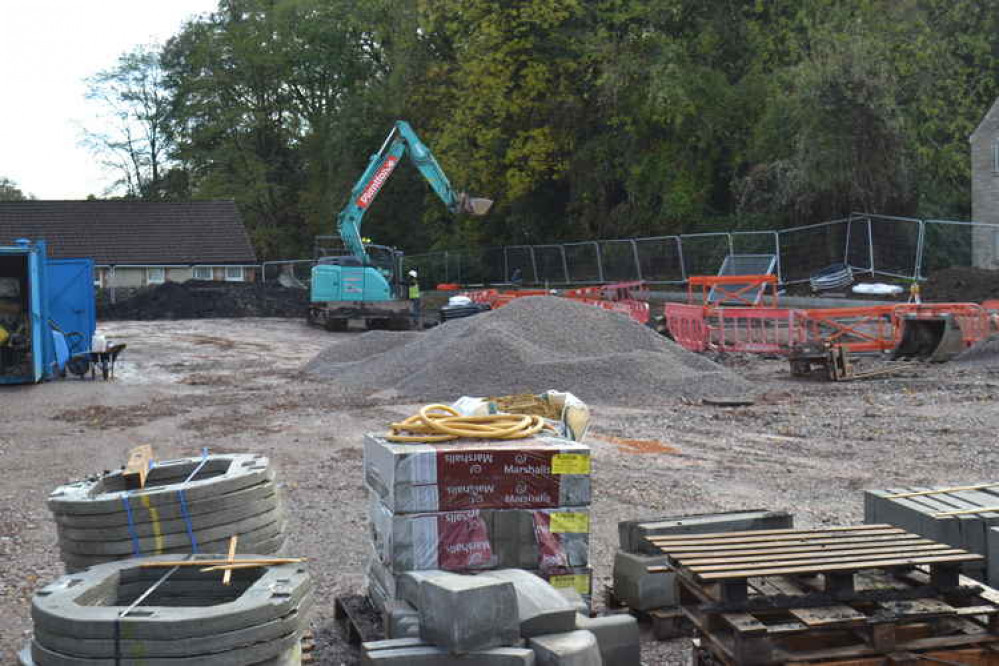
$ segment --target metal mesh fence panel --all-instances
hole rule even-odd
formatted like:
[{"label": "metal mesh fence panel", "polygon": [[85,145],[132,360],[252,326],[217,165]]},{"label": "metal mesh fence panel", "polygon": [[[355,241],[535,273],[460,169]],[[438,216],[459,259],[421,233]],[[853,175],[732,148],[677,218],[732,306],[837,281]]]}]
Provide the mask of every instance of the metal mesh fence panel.
[{"label": "metal mesh fence panel", "polygon": [[482,276],[481,280],[483,284],[501,284],[507,282],[509,273],[506,267],[505,248],[501,247],[483,249],[480,257]]},{"label": "metal mesh fence panel", "polygon": [[[562,284],[589,284],[637,280],[655,283],[682,283],[692,275],[716,275],[728,255],[777,255],[777,275],[782,284],[807,282],[813,274],[834,264],[848,264],[856,274],[889,276],[903,279],[924,278],[933,272],[952,266],[999,266],[999,225],[943,220],[923,220],[857,212],[848,218],[776,231],[715,232],[635,239],[617,239],[531,246],[509,246],[457,252],[435,252],[405,256],[405,270],[415,268],[420,274],[421,284],[428,287],[443,282],[466,284],[508,284],[514,281],[527,285]],[[284,274],[307,284],[311,276],[312,260],[266,262],[260,266],[264,281],[274,281]]]},{"label": "metal mesh fence panel", "polygon": [[777,245],[775,232],[769,231],[751,231],[747,232],[731,232],[733,254],[756,255],[773,255],[777,253]]},{"label": "metal mesh fence panel", "polygon": [[639,279],[638,268],[634,244],[629,240],[613,240],[600,242],[600,246],[604,275],[604,281],[613,282],[633,281]]},{"label": "metal mesh fence panel", "polygon": [[671,283],[679,283],[685,280],[679,247],[679,239],[675,235],[665,237],[638,239],[636,242],[642,279],[649,282]]},{"label": "metal mesh fence panel", "polygon": [[871,244],[873,251],[873,273],[888,276],[904,278],[914,278],[917,272],[918,254],[921,221],[916,219],[869,215]]},{"label": "metal mesh fence panel", "polygon": [[414,269],[418,272],[420,285],[425,289],[433,288],[438,284],[446,281],[447,270],[446,257],[443,252],[436,252],[417,255],[411,255],[404,257],[403,265],[406,272]]},{"label": "metal mesh fence panel", "polygon": [[730,235],[726,233],[681,234],[682,256],[686,275],[717,275],[725,257],[731,253]]},{"label": "metal mesh fence panel", "polygon": [[787,229],[779,232],[780,255],[779,259],[783,283],[807,282],[813,273],[832,264],[844,263],[847,244],[848,220],[838,220],[829,222]]},{"label": "metal mesh fence panel", "polygon": [[845,261],[855,273],[871,272],[873,268],[873,259],[871,243],[871,223],[867,218],[852,217],[846,222]]},{"label": "metal mesh fence panel", "polygon": [[583,242],[563,244],[567,262],[570,282],[575,283],[587,283],[600,282],[604,280],[599,247],[596,242]]},{"label": "metal mesh fence panel", "polygon": [[507,256],[507,264],[509,272],[507,277],[507,281],[514,282],[521,282],[529,284],[537,284],[538,279],[533,258],[532,250],[531,246],[510,246],[506,248]]},{"label": "metal mesh fence panel", "polygon": [[926,277],[937,271],[954,266],[991,265],[989,259],[995,255],[999,238],[999,226],[937,220],[929,220],[924,223],[924,238],[922,250],[921,276]]},{"label": "metal mesh fence panel", "polygon": [[538,272],[538,280],[545,284],[564,284],[568,281],[565,258],[562,246],[558,245],[540,245],[534,247],[535,264]]}]

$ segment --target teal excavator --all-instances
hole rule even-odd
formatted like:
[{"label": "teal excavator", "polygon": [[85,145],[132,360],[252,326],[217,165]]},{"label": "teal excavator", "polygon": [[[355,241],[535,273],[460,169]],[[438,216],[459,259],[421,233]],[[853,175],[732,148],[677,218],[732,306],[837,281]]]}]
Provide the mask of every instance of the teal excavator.
[{"label": "teal excavator", "polygon": [[449,211],[454,214],[486,215],[493,202],[489,199],[473,198],[453,190],[451,184],[429,149],[418,137],[407,121],[397,121],[379,150],[370,159],[366,169],[352,189],[348,202],[338,215],[337,229],[344,248],[338,256],[320,256],[311,273],[309,322],[333,330],[346,330],[351,320],[364,323],[367,328],[402,330],[411,328],[415,322],[407,295],[407,286],[403,274],[402,253],[390,247],[366,243],[360,232],[364,215],[399,163],[407,154]]}]

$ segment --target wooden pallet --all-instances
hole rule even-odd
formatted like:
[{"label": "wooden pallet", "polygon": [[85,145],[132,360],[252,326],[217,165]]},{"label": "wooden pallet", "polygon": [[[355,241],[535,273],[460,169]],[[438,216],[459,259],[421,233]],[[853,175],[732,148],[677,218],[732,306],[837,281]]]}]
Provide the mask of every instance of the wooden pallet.
[{"label": "wooden pallet", "polygon": [[361,595],[343,595],[334,598],[334,619],[339,627],[344,638],[350,645],[359,645],[364,642],[379,640],[384,637],[380,626],[375,626],[370,619],[378,615],[367,596]]},{"label": "wooden pallet", "polygon": [[654,638],[659,641],[671,640],[676,638],[693,636],[694,630],[678,606],[658,608],[644,611],[631,608],[615,594],[612,586],[606,586],[604,590],[605,606],[610,609],[624,609],[641,623],[649,625]]},{"label": "wooden pallet", "polygon": [[721,663],[733,666],[865,659],[899,653],[925,654],[932,650],[975,649],[999,642],[999,593],[972,584],[958,572],[962,563],[981,560],[981,556],[931,541],[885,524],[810,530],[773,530],[661,537],[651,539],[667,554],[680,582],[681,609],[699,631],[704,647]]}]

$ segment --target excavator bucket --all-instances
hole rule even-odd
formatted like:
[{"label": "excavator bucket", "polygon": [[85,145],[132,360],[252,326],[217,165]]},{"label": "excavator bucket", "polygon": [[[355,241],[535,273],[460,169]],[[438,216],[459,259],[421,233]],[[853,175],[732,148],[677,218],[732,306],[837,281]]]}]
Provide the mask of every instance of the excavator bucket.
[{"label": "excavator bucket", "polygon": [[460,199],[460,206],[461,212],[475,216],[484,216],[490,209],[494,202],[490,199],[470,197],[466,193],[461,193],[459,197]]},{"label": "excavator bucket", "polygon": [[964,342],[959,322],[951,314],[931,317],[922,317],[911,315],[902,318],[902,334],[899,342],[893,351],[892,360],[907,359],[927,360],[933,362],[945,362],[951,359],[964,349]]}]

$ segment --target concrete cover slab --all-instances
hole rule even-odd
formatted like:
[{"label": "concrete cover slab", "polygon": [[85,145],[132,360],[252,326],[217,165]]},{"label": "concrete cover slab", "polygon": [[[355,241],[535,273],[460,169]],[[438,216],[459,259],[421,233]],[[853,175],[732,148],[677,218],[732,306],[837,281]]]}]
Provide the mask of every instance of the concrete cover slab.
[{"label": "concrete cover slab", "polygon": [[622,521],[618,523],[620,548],[627,552],[656,555],[662,553],[647,538],[652,536],[673,535],[677,534],[779,529],[788,529],[793,527],[793,517],[786,512],[759,510],[748,510],[738,512],[645,518],[636,520]]},{"label": "concrete cover slab", "polygon": [[595,636],[604,666],[641,666],[641,653],[639,629],[637,618],[629,614],[622,613],[613,615],[592,618],[582,615],[577,616],[577,628],[589,631]]},{"label": "concrete cover slab", "polygon": [[378,650],[364,653],[361,663],[366,666],[535,666],[535,653],[529,649],[513,647],[504,647],[472,652],[467,654],[459,655],[450,654],[447,650],[436,647],[413,647],[407,648]]},{"label": "concrete cover slab", "polygon": [[445,648],[451,653],[460,654],[488,648],[514,645],[520,638],[517,598],[514,584],[480,576],[465,576],[452,574],[423,581],[420,586],[419,603],[421,637],[424,641]]},{"label": "concrete cover slab", "polygon": [[512,583],[516,592],[521,636],[526,638],[534,636],[575,630],[575,621],[576,609],[570,602],[546,581],[531,573],[518,569],[504,569],[479,574],[482,576]]},{"label": "concrete cover slab", "polygon": [[615,596],[633,610],[644,611],[659,608],[676,606],[678,599],[675,576],[671,573],[648,573],[648,566],[668,565],[668,557],[664,555],[643,555],[618,551],[615,556],[613,571],[613,587]]},{"label": "concrete cover slab", "polygon": [[596,639],[592,632],[584,630],[576,630],[569,632],[535,637],[528,640],[528,646],[535,652],[537,666],[602,666],[602,659]]}]

